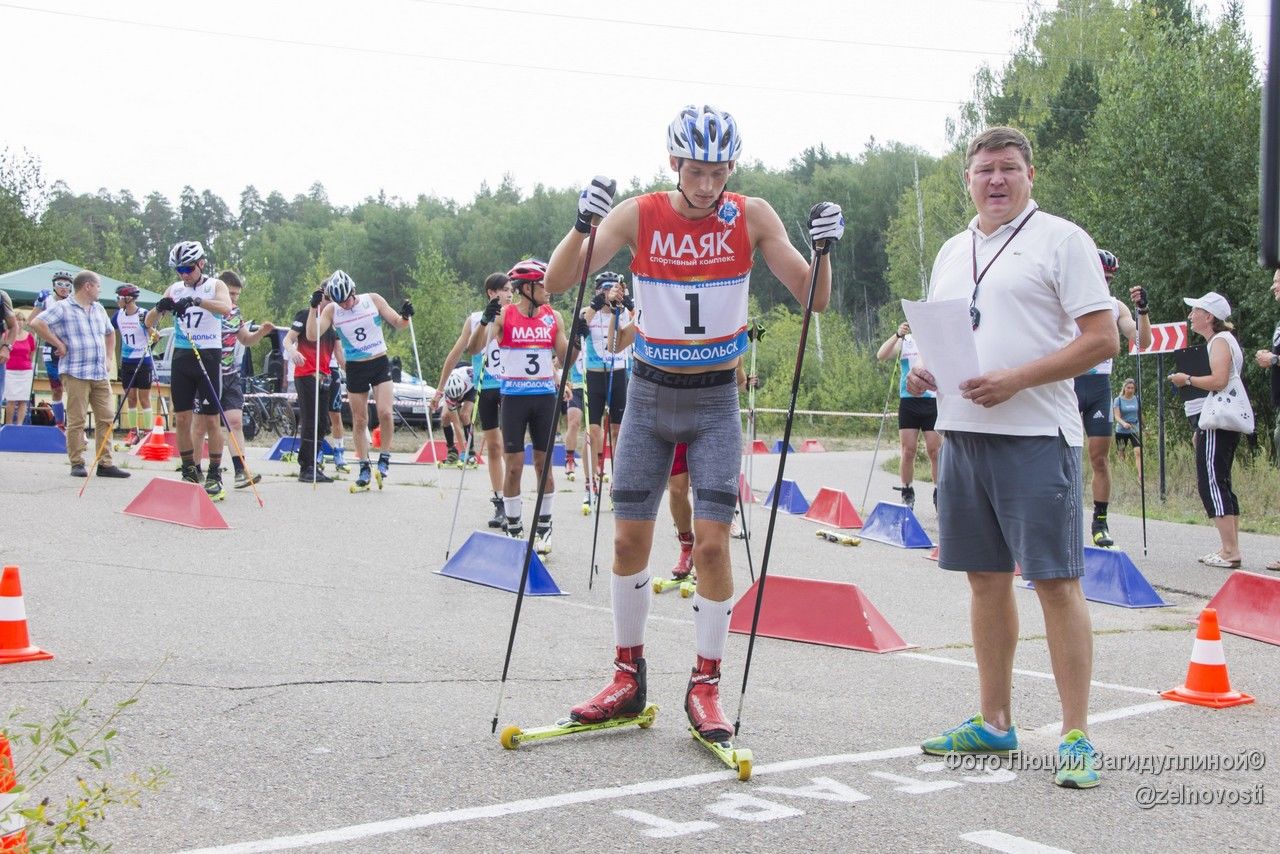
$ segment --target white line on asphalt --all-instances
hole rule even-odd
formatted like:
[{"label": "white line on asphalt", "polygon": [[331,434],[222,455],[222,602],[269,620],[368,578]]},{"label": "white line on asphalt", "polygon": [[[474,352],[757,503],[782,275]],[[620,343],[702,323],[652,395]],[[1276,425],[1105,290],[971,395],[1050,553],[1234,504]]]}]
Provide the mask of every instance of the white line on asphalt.
[{"label": "white line on asphalt", "polygon": [[[1095,724],[1110,721],[1161,710],[1165,708],[1185,705],[1173,701],[1163,700],[1158,700],[1153,702],[1131,706],[1089,715],[1089,724]],[[1061,731],[1062,721],[1057,721],[1037,728],[1035,732],[1039,734],[1056,734]]]},{"label": "white line on asphalt", "polygon": [[[976,662],[960,660],[920,653],[900,652],[897,656],[932,662],[965,667],[976,669]],[[1148,688],[1143,688],[1096,681],[1091,681],[1090,686],[1151,696],[1158,694],[1155,690]],[[1015,668],[1013,672],[1020,675],[1052,681],[1055,677],[1051,673]]]},{"label": "white line on asphalt", "polygon": [[[553,600],[554,604],[578,608],[600,612],[607,614],[612,614],[612,608],[610,607],[592,605],[580,602],[575,602],[562,598],[557,598]],[[684,626],[693,625],[692,619],[682,619],[666,617],[650,613],[648,619],[680,625]]]},{"label": "white line on asphalt", "polygon": [[1044,845],[1030,840],[993,830],[983,830],[960,835],[962,839],[984,847],[1008,854],[1072,854],[1067,850]]},{"label": "white line on asphalt", "polygon": [[[251,854],[342,842],[430,827],[493,818],[683,789],[736,780],[737,772],[726,770],[682,777],[648,781],[617,787],[570,792],[485,806],[447,810],[302,834],[185,851],[179,854]],[[754,768],[753,776],[767,775],[827,766],[860,764],[894,758],[920,755],[919,745],[912,745],[859,753],[822,756],[771,763]],[[1090,720],[1109,720],[1157,711],[1181,704],[1163,701],[1101,713]]]}]

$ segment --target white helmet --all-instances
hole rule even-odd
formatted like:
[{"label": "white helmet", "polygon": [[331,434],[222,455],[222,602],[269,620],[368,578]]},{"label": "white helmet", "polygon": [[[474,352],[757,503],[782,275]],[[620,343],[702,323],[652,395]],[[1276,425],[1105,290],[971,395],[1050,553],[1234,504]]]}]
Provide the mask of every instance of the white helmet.
[{"label": "white helmet", "polygon": [[182,266],[194,265],[205,256],[205,251],[201,243],[197,241],[181,241],[173,246],[169,255],[169,266],[175,268]]},{"label": "white helmet", "polygon": [[667,147],[670,154],[678,158],[712,162],[728,162],[738,160],[741,148],[741,138],[735,121],[729,113],[719,111],[708,105],[687,105],[669,126]]},{"label": "white helmet", "polygon": [[355,291],[355,284],[351,277],[342,270],[336,270],[325,283],[324,289],[330,300],[336,303],[341,303],[351,298]]},{"label": "white helmet", "polygon": [[465,370],[456,370],[451,372],[446,381],[444,387],[444,393],[446,397],[455,400],[461,399],[467,392],[467,381],[465,375]]}]

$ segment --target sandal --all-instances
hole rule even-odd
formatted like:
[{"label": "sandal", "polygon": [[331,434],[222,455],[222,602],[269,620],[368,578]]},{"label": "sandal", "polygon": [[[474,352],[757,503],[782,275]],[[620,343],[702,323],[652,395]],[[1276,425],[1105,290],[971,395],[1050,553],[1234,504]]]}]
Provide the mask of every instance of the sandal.
[{"label": "sandal", "polygon": [[1200,560],[1207,566],[1222,568],[1229,568],[1233,569],[1240,568],[1242,563],[1241,559],[1230,560],[1226,559],[1215,553],[1206,556]]}]

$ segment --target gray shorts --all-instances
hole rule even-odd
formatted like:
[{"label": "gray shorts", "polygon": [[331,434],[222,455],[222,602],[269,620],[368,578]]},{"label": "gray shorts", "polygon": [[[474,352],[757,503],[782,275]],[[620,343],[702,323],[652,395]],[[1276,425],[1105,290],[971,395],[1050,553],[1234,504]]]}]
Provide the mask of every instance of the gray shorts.
[{"label": "gray shorts", "polygon": [[[618,441],[613,496],[616,518],[638,521],[654,521],[670,475],[676,443],[686,442],[695,518],[730,524],[734,514],[742,443],[738,391],[731,369],[728,381],[706,387],[672,387],[662,384],[665,378],[674,384],[686,381],[638,362],[628,390],[627,416],[622,425]],[[692,375],[710,380],[710,375]]]},{"label": "gray shorts", "polygon": [[940,535],[940,566],[947,570],[1012,572],[1017,561],[1026,580],[1080,577],[1084,574],[1081,465],[1079,448],[1070,447],[1062,436],[1009,436],[947,431],[939,459],[938,504]]}]

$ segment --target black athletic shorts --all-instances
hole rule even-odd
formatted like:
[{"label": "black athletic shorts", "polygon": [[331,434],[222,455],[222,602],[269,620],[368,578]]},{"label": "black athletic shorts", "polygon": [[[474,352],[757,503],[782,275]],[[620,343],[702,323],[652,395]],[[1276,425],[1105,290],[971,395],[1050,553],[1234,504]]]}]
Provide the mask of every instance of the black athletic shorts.
[{"label": "black athletic shorts", "polygon": [[915,429],[934,432],[937,418],[937,403],[936,398],[928,397],[906,397],[900,398],[898,414],[898,426],[900,430],[907,429]]},{"label": "black athletic shorts", "polygon": [[[244,410],[244,396],[242,379],[238,371],[228,374],[222,374],[220,402],[222,411]],[[218,416],[219,414],[217,407],[206,408],[202,402],[197,401],[195,408],[196,414]]]},{"label": "black athletic shorts", "polygon": [[535,394],[530,395],[510,395],[503,398],[500,415],[505,454],[523,453],[527,429],[534,449],[545,449],[548,441],[554,433],[558,417],[555,394]]},{"label": "black athletic shorts", "polygon": [[617,369],[612,372],[612,389],[609,388],[610,371],[587,371],[587,397],[589,424],[601,425],[604,410],[608,399],[610,423],[619,426],[623,420],[627,399],[628,376],[626,369]]},{"label": "black athletic shorts", "polygon": [[479,419],[482,432],[500,427],[500,409],[502,401],[501,393],[499,388],[481,389],[479,396]]},{"label": "black athletic shorts", "polygon": [[383,354],[375,358],[363,361],[347,361],[347,390],[349,394],[367,394],[371,388],[391,380],[391,372],[390,363],[387,356]]},{"label": "black athletic shorts", "polygon": [[561,398],[560,410],[562,414],[567,416],[569,409],[576,409],[580,411],[583,409],[583,389],[579,387],[575,387],[571,389],[571,398],[568,400]]},{"label": "black athletic shorts", "polygon": [[[221,347],[211,349],[193,350],[185,348],[176,348],[172,359],[170,393],[175,412],[193,411],[197,401],[210,412],[216,412],[214,390],[220,398],[221,370]],[[202,362],[204,369],[199,366]]]},{"label": "black athletic shorts", "polygon": [[131,360],[129,361],[122,361],[119,376],[123,388],[149,390],[152,386],[152,374],[150,361],[144,360]]},{"label": "black athletic shorts", "polygon": [[1112,434],[1112,395],[1109,374],[1087,374],[1076,377],[1074,381],[1076,396],[1085,434],[1090,437],[1110,438]]}]

